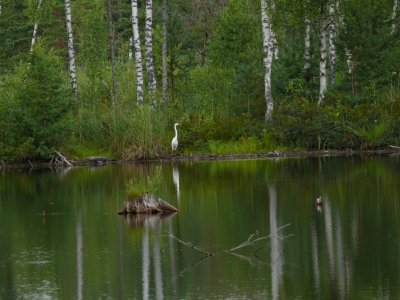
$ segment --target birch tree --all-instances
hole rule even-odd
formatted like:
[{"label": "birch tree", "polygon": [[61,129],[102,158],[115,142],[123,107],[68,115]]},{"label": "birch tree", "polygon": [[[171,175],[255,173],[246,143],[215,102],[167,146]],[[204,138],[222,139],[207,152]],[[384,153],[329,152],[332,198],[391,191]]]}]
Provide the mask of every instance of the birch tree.
[{"label": "birch tree", "polygon": [[72,21],[72,17],[70,0],[65,0],[66,18],[66,22],[68,41],[69,66],[69,70],[72,90],[76,97],[77,97],[78,93],[77,81],[76,76],[75,55],[74,43],[73,38]]},{"label": "birch tree", "polygon": [[305,23],[304,49],[304,77],[307,82],[309,82],[311,78],[311,28],[311,24],[310,20],[306,14],[304,21]]},{"label": "birch tree", "polygon": [[167,0],[163,0],[162,5],[162,88],[163,102],[167,104],[167,91],[168,77],[167,70],[167,23],[168,19],[167,4]]},{"label": "birch tree", "polygon": [[264,56],[263,60],[264,66],[264,73],[265,99],[266,103],[265,122],[269,122],[272,121],[272,116],[274,105],[272,94],[272,84],[271,80],[272,76],[272,64],[274,52],[273,50],[274,46],[274,40],[272,34],[270,19],[268,13],[268,6],[266,0],[261,0],[261,14],[262,22],[263,42]]},{"label": "birch tree", "polygon": [[39,0],[36,13],[35,16],[35,22],[32,37],[30,52],[32,52],[37,39],[38,22],[37,17],[38,14],[42,3],[42,0]]},{"label": "birch tree", "polygon": [[154,108],[156,105],[155,93],[156,91],[156,79],[153,60],[153,41],[152,37],[153,33],[152,23],[153,17],[153,9],[152,0],[146,0],[146,13],[145,36],[146,60],[146,64],[148,79],[148,89],[151,96],[151,103]]},{"label": "birch tree", "polygon": [[318,105],[322,104],[325,98],[325,95],[327,88],[326,65],[327,61],[327,22],[326,9],[326,5],[324,1],[322,1],[321,4],[321,11],[320,40],[320,89],[319,96]]},{"label": "birch tree", "polygon": [[116,70],[115,55],[115,44],[113,26],[113,16],[112,5],[111,0],[107,0],[108,20],[109,33],[110,53],[112,72],[113,89],[112,96],[112,100],[113,104],[117,106],[118,105],[117,84]]},{"label": "birch tree", "polygon": [[133,47],[134,47],[133,43],[133,39],[132,36],[129,40],[129,55],[128,53],[129,60],[132,60],[133,58]]},{"label": "birch tree", "polygon": [[397,14],[398,0],[393,0],[393,4],[392,17],[392,34],[396,29],[396,22]]},{"label": "birch tree", "polygon": [[[353,65],[352,67],[353,62],[352,53],[350,49],[348,47],[346,42],[345,47],[345,52],[347,69],[348,74],[352,74],[352,73]],[[344,18],[344,14],[340,5],[340,1],[337,1],[336,4],[336,9],[338,13],[339,18],[338,27],[341,28],[346,32],[346,30]],[[337,30],[340,31],[340,30],[341,29]]]},{"label": "birch tree", "polygon": [[144,95],[143,90],[143,70],[142,61],[141,46],[139,33],[138,16],[138,9],[137,0],[131,0],[132,14],[132,21],[133,41],[135,54],[136,66],[137,91],[137,102],[139,105],[143,104]]},{"label": "birch tree", "polygon": [[330,71],[330,75],[329,77],[331,86],[335,86],[336,80],[336,53],[335,38],[336,34],[335,17],[335,0],[329,0],[329,57]]}]

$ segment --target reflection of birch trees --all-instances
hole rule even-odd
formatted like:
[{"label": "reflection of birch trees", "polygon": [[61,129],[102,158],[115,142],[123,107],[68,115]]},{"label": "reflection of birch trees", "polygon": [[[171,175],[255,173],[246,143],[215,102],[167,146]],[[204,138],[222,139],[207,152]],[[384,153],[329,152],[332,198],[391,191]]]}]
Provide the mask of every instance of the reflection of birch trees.
[{"label": "reflection of birch trees", "polygon": [[79,212],[78,215],[76,223],[76,259],[77,267],[76,265],[77,277],[76,275],[77,281],[77,298],[78,300],[83,299],[83,252],[82,254],[83,248],[82,226],[82,219],[81,212]]},{"label": "reflection of birch trees", "polygon": [[[345,246],[343,239],[342,224],[339,212],[335,213],[336,217],[333,218],[334,214],[328,197],[324,197],[323,203],[324,207],[323,208],[324,212],[323,215],[325,223],[325,235],[329,269],[332,289],[336,291],[340,299],[345,299],[348,294],[350,285],[352,269],[351,260],[346,257]],[[318,259],[318,251],[313,249],[318,246],[316,233],[314,227],[312,229],[312,249],[314,264],[314,272],[316,280],[319,286],[320,280],[320,273]],[[354,239],[353,235],[352,239]]]},{"label": "reflection of birch trees", "polygon": [[[163,285],[163,281],[161,261],[160,239],[161,233],[161,226],[160,222],[156,222],[151,225],[147,224],[145,227],[142,242],[142,295],[143,299],[151,299],[150,294],[150,272],[151,258],[150,254],[152,249],[153,255],[153,261],[154,271],[155,285],[156,299],[164,299]],[[152,243],[152,248],[150,251],[150,228],[154,229],[153,230]]]},{"label": "reflection of birch trees", "polygon": [[270,245],[271,251],[270,255],[271,259],[271,273],[272,295],[272,299],[279,299],[279,288],[281,280],[282,271],[283,265],[283,261],[282,240],[278,237],[277,214],[277,197],[275,187],[276,186],[270,185],[268,186],[269,192],[269,206],[270,228],[270,232],[271,240]]},{"label": "reflection of birch trees", "polygon": [[142,287],[143,299],[149,299],[149,270],[150,266],[149,247],[149,232],[147,227],[145,227],[145,231],[143,236],[142,245]]}]

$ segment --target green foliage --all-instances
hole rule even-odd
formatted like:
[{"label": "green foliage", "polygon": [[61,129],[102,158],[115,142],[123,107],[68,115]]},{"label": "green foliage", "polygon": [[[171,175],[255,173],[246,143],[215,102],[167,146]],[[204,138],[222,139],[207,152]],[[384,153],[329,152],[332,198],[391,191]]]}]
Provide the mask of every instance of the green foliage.
[{"label": "green foliage", "polygon": [[115,158],[132,159],[139,159],[152,158],[165,155],[169,150],[169,144],[166,133],[166,119],[163,111],[155,110],[147,105],[140,107],[129,105],[119,108],[112,107],[104,104],[93,107],[83,108],[79,110],[74,129],[75,135],[75,141],[79,148],[97,148],[106,153],[111,153]]},{"label": "green foliage", "polygon": [[[168,103],[155,110],[148,106],[149,98],[145,90],[145,106],[137,107],[135,61],[128,58],[131,29],[131,1],[112,1],[117,56],[118,108],[111,104],[112,83],[108,35],[108,18],[105,2],[77,1],[72,3],[73,25],[76,53],[79,100],[74,111],[69,92],[64,3],[56,0],[45,0],[38,11],[38,0],[2,0],[2,14],[0,20],[0,98],[0,158],[15,159],[47,157],[55,146],[79,157],[103,153],[116,158],[135,159],[153,158],[169,155],[174,122],[180,122],[179,149],[182,153],[203,152],[226,153],[237,152],[272,151],[280,147],[315,149],[334,148],[346,149],[373,148],[400,143],[400,28],[392,32],[391,19],[392,2],[387,0],[368,1],[358,0],[340,0],[340,9],[344,14],[344,23],[339,26],[337,37],[337,84],[328,90],[325,104],[319,108],[315,103],[319,92],[319,32],[321,0],[276,0],[274,8],[270,7],[269,12],[279,48],[279,59],[274,60],[272,70],[272,85],[275,102],[274,123],[267,126],[262,122],[265,110],[263,57],[260,2],[250,0],[168,1],[169,20],[168,25]],[[162,44],[161,1],[154,1],[154,59],[158,82],[157,101],[161,99],[161,50]],[[312,23],[311,72],[305,81],[303,52],[305,13]],[[39,23],[39,43],[33,55],[29,54],[33,25]],[[353,57],[353,75],[348,75],[345,48],[351,49]],[[139,5],[140,31],[144,33],[144,5]],[[68,117],[73,112],[74,120],[71,134]]]},{"label": "green foliage", "polygon": [[209,141],[209,145],[210,153],[215,154],[238,154],[255,153],[259,151],[258,143],[257,139],[253,137],[247,138],[242,138],[237,141],[230,141],[226,142],[216,141]]},{"label": "green foliage", "polygon": [[386,99],[375,103],[354,105],[354,103],[341,98],[331,98],[328,104],[320,107],[307,101],[283,102],[277,108],[275,121],[272,131],[278,143],[292,147],[307,149],[359,149],[385,147],[391,143],[398,144],[399,138],[399,134],[397,133],[399,121],[398,115],[400,111],[399,103],[392,104]]},{"label": "green foliage", "polygon": [[230,96],[232,94],[231,105],[236,113],[250,112],[257,111],[257,103],[253,102],[259,100],[260,95],[263,95],[263,71],[262,58],[263,56],[259,4],[253,1],[243,0],[235,0],[229,2],[227,6],[223,11],[216,25],[215,30],[209,42],[209,64],[217,67],[221,69],[230,70],[231,74],[230,78],[221,78],[221,80],[226,80],[231,83],[231,87]]},{"label": "green foliage", "polygon": [[160,188],[162,181],[161,167],[157,167],[154,175],[153,176],[141,177],[129,180],[129,181],[126,186],[128,196],[142,196],[146,194],[147,193],[154,193]]},{"label": "green foliage", "polygon": [[70,135],[70,116],[73,107],[71,95],[60,70],[59,60],[52,52],[48,52],[38,44],[29,58],[29,63],[22,62],[13,74],[6,77],[1,98],[1,104],[0,108],[1,138],[0,156],[9,159],[22,159],[31,157],[42,158],[48,158],[53,154],[53,150],[66,144]]},{"label": "green foliage", "polygon": [[189,77],[187,80],[181,82],[179,88],[179,101],[183,111],[187,114],[195,114],[199,117],[208,117],[212,119],[223,117],[230,115],[231,105],[231,100],[233,96],[232,71],[215,67],[198,67],[190,72]]}]

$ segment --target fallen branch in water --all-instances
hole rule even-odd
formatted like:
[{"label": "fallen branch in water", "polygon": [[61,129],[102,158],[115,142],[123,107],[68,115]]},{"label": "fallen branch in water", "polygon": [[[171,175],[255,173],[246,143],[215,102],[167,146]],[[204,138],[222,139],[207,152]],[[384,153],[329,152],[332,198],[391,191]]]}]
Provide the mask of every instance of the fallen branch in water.
[{"label": "fallen branch in water", "polygon": [[206,257],[215,256],[215,253],[208,252],[194,245],[190,242],[187,242],[183,241],[171,234],[166,235],[168,236],[175,239],[176,240],[180,243],[188,247],[193,249],[194,250],[198,251],[206,255]]},{"label": "fallen branch in water", "polygon": [[[258,237],[258,232],[251,234],[247,240],[239,245],[235,247],[228,250],[225,250],[225,252],[233,252],[245,247],[252,245],[253,245],[258,242],[263,240],[273,238],[284,239],[290,236],[291,235],[286,236],[282,238],[273,236],[271,235],[260,237]],[[279,231],[291,225],[289,223],[278,228],[277,231]]]},{"label": "fallen branch in water", "polygon": [[399,146],[389,145],[389,147],[397,150],[400,150],[400,147]]}]

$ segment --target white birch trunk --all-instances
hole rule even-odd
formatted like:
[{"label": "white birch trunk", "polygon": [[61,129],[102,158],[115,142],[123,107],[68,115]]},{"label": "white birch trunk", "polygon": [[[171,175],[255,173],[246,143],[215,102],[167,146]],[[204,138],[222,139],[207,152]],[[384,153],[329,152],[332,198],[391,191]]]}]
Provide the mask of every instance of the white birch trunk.
[{"label": "white birch trunk", "polygon": [[0,0],[0,17],[2,14],[2,1]]},{"label": "white birch trunk", "polygon": [[397,14],[398,0],[393,0],[393,4],[392,19],[392,34],[396,29],[396,22]]},{"label": "white birch trunk", "polygon": [[146,65],[148,77],[148,89],[151,96],[151,103],[154,108],[156,105],[156,100],[155,96],[156,88],[156,79],[153,60],[153,37],[152,39],[153,31],[152,25],[153,21],[153,15],[152,0],[146,0],[146,13],[145,36],[146,60]]},{"label": "white birch trunk", "polygon": [[129,60],[132,60],[133,58],[133,46],[134,48],[133,43],[133,39],[132,36],[129,40],[129,55],[128,53]]},{"label": "white birch trunk", "polygon": [[335,86],[336,80],[336,55],[335,38],[336,34],[335,15],[335,0],[329,0],[329,52],[330,74],[330,83],[332,87]]},{"label": "white birch trunk", "polygon": [[167,91],[168,77],[167,68],[167,22],[168,18],[167,7],[167,0],[163,0],[162,5],[162,86],[163,102],[167,104]]},{"label": "white birch trunk", "polygon": [[66,16],[66,23],[68,39],[68,44],[69,64],[69,68],[71,84],[72,90],[76,97],[78,93],[76,74],[75,57],[75,52],[73,39],[72,20],[71,7],[70,0],[65,0]]},{"label": "white birch trunk", "polygon": [[305,79],[307,82],[310,81],[311,61],[311,26],[309,18],[306,15],[305,20],[305,28],[304,47],[304,69]]},{"label": "white birch trunk", "polygon": [[321,6],[321,16],[320,41],[320,88],[318,104],[319,105],[323,103],[325,98],[325,94],[327,89],[326,65],[327,61],[327,27],[326,8],[324,3],[322,3]]},{"label": "white birch trunk", "polygon": [[262,23],[263,39],[264,59],[263,59],[265,75],[264,77],[265,93],[266,108],[265,117],[265,122],[272,121],[272,116],[274,105],[272,94],[272,86],[271,82],[272,74],[273,48],[274,42],[271,36],[271,26],[270,21],[267,10],[268,9],[266,0],[261,0],[261,11]]},{"label": "white birch trunk", "polygon": [[[274,56],[273,54],[273,59],[278,60],[279,58],[279,50],[278,43],[277,41],[275,32],[272,30],[272,26],[270,22],[270,30],[271,38],[273,42],[273,50]],[[274,0],[271,0],[271,7],[273,12],[275,13],[276,7],[275,9],[275,4]]]},{"label": "white birch trunk", "polygon": [[[33,49],[37,39],[38,22],[39,21],[35,20],[34,28],[32,36],[31,46],[30,51],[32,54],[33,50]],[[42,0],[39,0],[38,6],[37,8],[37,12],[39,11],[42,3]],[[35,18],[37,17],[36,15]]]},{"label": "white birch trunk", "polygon": [[137,102],[139,105],[143,103],[144,96],[143,87],[144,86],[143,81],[143,70],[142,61],[141,46],[139,33],[138,18],[138,11],[137,0],[131,0],[132,12],[132,21],[133,41],[135,54],[136,64],[136,68],[137,90]]},{"label": "white birch trunk", "polygon": [[[348,71],[348,74],[352,74],[352,73],[353,65],[352,67],[353,62],[352,53],[350,49],[349,49],[347,45],[345,45],[345,47],[346,63]],[[344,15],[340,7],[340,1],[337,1],[336,4],[336,8],[338,12],[339,16],[339,27],[343,27],[345,31],[345,28]]]}]

